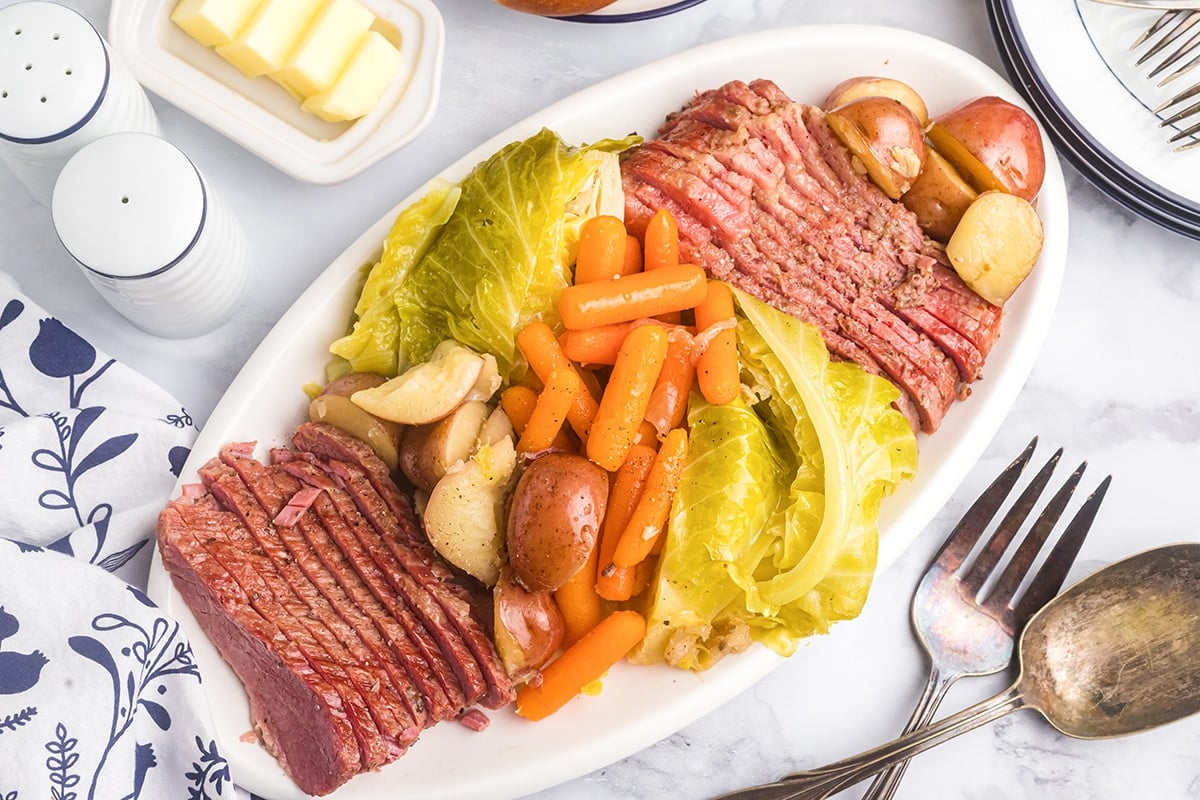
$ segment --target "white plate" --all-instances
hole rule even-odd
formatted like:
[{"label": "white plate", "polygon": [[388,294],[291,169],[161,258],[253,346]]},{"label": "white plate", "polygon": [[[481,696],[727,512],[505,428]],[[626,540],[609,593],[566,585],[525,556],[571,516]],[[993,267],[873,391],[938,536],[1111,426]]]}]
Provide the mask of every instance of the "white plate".
[{"label": "white plate", "polygon": [[414,139],[433,117],[439,95],[444,44],[444,21],[432,0],[362,0],[379,19],[373,27],[399,47],[403,65],[375,109],[354,122],[329,123],[301,110],[298,102],[281,87],[266,77],[248,79],[213,51],[192,39],[168,19],[175,3],[169,0],[113,0],[109,20],[109,43],[142,85],[299,180],[330,185],[352,177]]},{"label": "white plate", "polygon": [[[619,666],[612,671],[599,698],[580,698],[546,721],[531,723],[506,710],[493,713],[491,727],[479,734],[449,723],[427,732],[406,756],[378,772],[355,777],[337,793],[338,800],[390,800],[399,792],[419,798],[516,797],[571,779],[646,747],[714,709],[761,678],[780,662],[766,649],[754,649],[699,675],[663,667]],[[798,101],[819,102],[831,86],[853,74],[885,74],[906,80],[923,93],[934,114],[980,94],[999,94],[1020,103],[1015,91],[986,65],[947,44],[905,31],[860,25],[781,29],[710,44],[604,82],[556,104],[505,131],[444,170],[446,178],[461,179],[471,167],[507,143],[549,126],[570,141],[590,141],[635,130],[649,137],[667,113],[688,101],[696,91],[734,79],[773,78]],[[919,476],[885,503],[880,566],[889,564],[937,513],[991,440],[1028,375],[1055,307],[1065,264],[1067,235],[1066,197],[1059,163],[1050,151],[1039,205],[1047,237],[1040,263],[1008,307],[1003,333],[972,396],[951,410],[937,435],[922,439]],[[260,345],[220,403],[197,441],[181,481],[195,481],[195,469],[227,442],[257,440],[261,449],[285,443],[305,410],[299,387],[321,377],[328,343],[343,332],[358,284],[359,266],[374,259],[397,211],[415,199],[419,191],[374,225],[316,280]],[[191,637],[213,707],[222,748],[237,780],[255,792],[277,800],[301,796],[267,753],[238,739],[250,726],[244,690],[200,630],[158,566],[151,577],[151,595],[182,621]],[[279,402],[293,386],[295,403]]]},{"label": "white plate", "polygon": [[675,13],[699,4],[705,0],[617,0],[608,6],[591,13],[562,18],[570,21],[596,23],[631,22],[655,18]]},{"label": "white plate", "polygon": [[[1136,62],[1147,46],[1131,51],[1130,46],[1161,13],[1104,5],[1083,0],[1000,0],[991,3],[993,13],[1003,27],[1002,38],[1011,40],[1012,50],[1006,57],[1019,59],[1022,71],[1027,72],[1047,123],[1072,154],[1076,167],[1115,199],[1186,235],[1200,237],[1200,149],[1178,154],[1167,140],[1186,124],[1160,127],[1161,116],[1152,111],[1200,78],[1187,76],[1163,86],[1147,76],[1157,59],[1139,67]],[[1195,101],[1186,101],[1170,111],[1185,107]]]}]

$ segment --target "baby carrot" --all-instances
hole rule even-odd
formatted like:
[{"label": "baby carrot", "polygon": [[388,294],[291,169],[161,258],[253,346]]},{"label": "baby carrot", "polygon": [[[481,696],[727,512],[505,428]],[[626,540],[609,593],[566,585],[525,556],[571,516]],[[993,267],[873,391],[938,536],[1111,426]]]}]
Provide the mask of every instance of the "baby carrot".
[{"label": "baby carrot", "polygon": [[538,398],[537,392],[527,386],[517,384],[508,387],[501,392],[500,405],[508,417],[518,435],[523,433],[535,406]]},{"label": "baby carrot", "polygon": [[560,295],[559,310],[564,326],[569,329],[579,329],[635,320],[641,318],[691,308],[702,302],[706,293],[706,280],[704,271],[696,265],[678,265],[624,276],[614,280],[575,285],[566,288]]},{"label": "baby carrot", "polygon": [[668,338],[666,331],[658,325],[643,325],[634,328],[626,338],[611,372],[594,418],[586,445],[588,458],[606,470],[616,471],[624,460],[643,420],[649,399],[667,354]]},{"label": "baby carrot", "polygon": [[649,220],[643,236],[643,264],[646,271],[679,265],[677,223],[667,208],[660,208]]},{"label": "baby carrot", "polygon": [[686,415],[688,400],[695,378],[695,367],[692,361],[693,339],[681,328],[670,334],[667,356],[648,404],[645,416],[646,421],[654,427],[659,435],[664,436],[672,429],[681,426]]},{"label": "baby carrot", "polygon": [[736,332],[736,328],[732,326],[734,319],[734,311],[732,295],[728,285],[718,281],[710,281],[704,301],[696,307],[695,312],[697,330],[702,333],[717,324],[730,326],[708,334],[706,343],[696,362],[696,381],[705,399],[714,404],[722,404],[730,402],[740,394],[740,384]]},{"label": "baby carrot", "polygon": [[563,646],[568,647],[597,625],[602,617],[601,600],[595,588],[596,567],[598,559],[598,547],[593,547],[588,560],[585,565],[553,593],[555,602],[558,607],[564,622],[564,633]]},{"label": "baby carrot", "polygon": [[632,326],[632,322],[626,322],[592,328],[565,331],[559,338],[560,345],[565,355],[572,360],[582,364],[614,365],[621,345]]},{"label": "baby carrot", "polygon": [[[545,322],[535,321],[525,326],[517,336],[517,344],[533,371],[544,384],[548,382],[551,371],[557,368],[575,368],[562,350],[550,327]],[[582,443],[586,442],[598,404],[594,396],[589,391],[577,392],[568,415],[568,421]]]},{"label": "baby carrot", "polygon": [[640,240],[635,236],[627,233],[625,247],[625,255],[621,274],[626,275],[643,271],[643,261],[642,246]]},{"label": "baby carrot", "polygon": [[629,568],[621,568],[612,563],[612,555],[640,497],[648,474],[655,457],[655,450],[647,445],[635,444],[631,448],[624,462],[615,474],[609,494],[606,512],[598,545],[598,568],[594,585],[599,596],[610,601],[628,600],[633,594],[635,571]]},{"label": "baby carrot", "polygon": [[578,284],[611,279],[622,274],[626,256],[626,241],[627,235],[623,220],[609,215],[599,215],[588,219],[581,225],[574,277],[574,283]]},{"label": "baby carrot", "polygon": [[643,617],[632,609],[613,612],[542,670],[540,683],[524,685],[517,695],[516,701],[517,713],[531,720],[541,720],[556,711],[577,695],[589,683],[599,678],[629,652],[645,635],[646,625]]},{"label": "baby carrot", "polygon": [[585,391],[580,378],[572,367],[554,368],[550,373],[544,389],[539,395],[517,443],[516,451],[524,453],[543,450],[551,446],[562,431],[564,422],[577,394]]},{"label": "baby carrot", "polygon": [[687,458],[687,431],[677,427],[668,434],[656,456],[647,477],[642,494],[618,542],[617,547],[612,556],[613,563],[619,567],[634,567],[651,553],[666,523],[674,493],[679,483]]}]

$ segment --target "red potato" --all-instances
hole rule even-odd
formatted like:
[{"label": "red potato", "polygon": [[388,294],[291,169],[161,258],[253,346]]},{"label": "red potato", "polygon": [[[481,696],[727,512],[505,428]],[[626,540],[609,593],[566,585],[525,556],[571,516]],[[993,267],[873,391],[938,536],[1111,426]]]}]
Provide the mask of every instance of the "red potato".
[{"label": "red potato", "polygon": [[925,160],[926,148],[922,127],[914,113],[897,100],[885,97],[865,97],[849,103],[827,114],[827,122],[855,159],[855,167],[860,167],[882,191],[892,199],[898,199],[909,190],[920,173]]},{"label": "red potato", "polygon": [[493,589],[494,606],[495,640],[498,654],[508,674],[515,679],[522,679],[532,674],[550,659],[560,647],[565,635],[564,620],[552,596],[545,592],[529,592],[515,581],[510,570],[505,569]]},{"label": "red potato", "polygon": [[978,194],[966,181],[956,168],[935,150],[929,149],[923,169],[907,193],[901,196],[901,201],[916,217],[919,225],[930,238],[943,243],[949,240],[963,215]]},{"label": "red potato", "polygon": [[498,4],[517,11],[545,16],[567,16],[592,12],[611,4],[614,0],[497,0]]},{"label": "red potato", "polygon": [[1042,185],[1045,173],[1045,153],[1041,133],[1035,121],[1025,110],[1002,98],[984,95],[937,117],[929,127],[927,133],[930,143],[943,156],[980,192],[993,190],[1005,191],[1031,201],[1035,199]]},{"label": "red potato", "polygon": [[594,547],[607,506],[608,476],[604,470],[584,457],[570,453],[553,452],[535,459],[525,470],[512,493],[506,532],[508,558],[516,579],[526,589],[533,592],[554,592],[583,567]]},{"label": "red potato", "polygon": [[911,110],[923,128],[928,122],[929,118],[927,107],[921,95],[909,85],[896,79],[873,76],[858,76],[839,82],[828,95],[822,107],[827,111],[832,111],[853,101],[868,97],[885,97],[893,99],[901,103]]},{"label": "red potato", "polygon": [[1044,237],[1042,224],[1032,203],[1015,195],[1003,192],[985,192],[976,199],[964,215],[946,247],[947,256],[960,277],[978,294],[993,305],[1002,306],[1032,270],[1041,252]]}]

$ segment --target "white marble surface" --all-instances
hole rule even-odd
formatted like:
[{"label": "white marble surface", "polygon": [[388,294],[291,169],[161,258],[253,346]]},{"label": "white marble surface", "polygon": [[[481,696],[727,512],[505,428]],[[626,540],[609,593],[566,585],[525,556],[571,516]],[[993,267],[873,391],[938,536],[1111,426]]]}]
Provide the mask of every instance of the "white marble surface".
[{"label": "white marble surface", "polygon": [[[1159,543],[1198,538],[1194,518],[1200,424],[1200,370],[1194,369],[1193,343],[1200,338],[1200,274],[1197,243],[1130,216],[1065,166],[1072,207],[1069,263],[1060,304],[1035,370],[984,458],[965,478],[953,502],[895,566],[879,577],[863,616],[808,646],[760,684],[673,736],[619,763],[535,795],[538,799],[701,798],[855,753],[888,738],[902,727],[926,671],[909,630],[907,602],[929,556],[965,505],[1034,433],[1091,464],[1089,486],[1105,473],[1114,475],[1114,485],[1074,573],[1077,577],[1113,559]],[[308,283],[367,226],[441,167],[513,122],[598,80],[694,45],[746,32],[815,22],[868,22],[908,28],[949,41],[1001,69],[981,4],[964,0],[713,0],[673,16],[632,25],[580,25],[516,14],[485,0],[440,0],[447,27],[445,83],[436,117],[421,138],[368,172],[340,186],[320,187],[296,182],[155,97],[165,135],[190,155],[248,229],[254,281],[251,297],[235,320],[206,337],[180,341],[157,339],[138,331],[105,305],[61,248],[45,210],[0,165],[0,268],[14,275],[28,294],[104,349],[167,387],[202,423],[253,348]],[[937,748],[914,761],[898,796],[1053,800],[1200,796],[1200,718],[1128,739],[1086,743],[1062,737],[1031,712],[1023,712]],[[951,691],[946,708],[958,708],[1003,686],[1004,678],[966,680]],[[104,29],[108,3],[71,2]]]}]

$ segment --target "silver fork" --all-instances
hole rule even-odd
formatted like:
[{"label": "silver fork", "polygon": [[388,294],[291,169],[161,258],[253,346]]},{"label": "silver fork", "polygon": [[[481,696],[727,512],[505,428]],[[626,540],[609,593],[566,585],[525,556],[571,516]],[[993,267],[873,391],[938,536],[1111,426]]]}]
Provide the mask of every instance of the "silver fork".
[{"label": "silver fork", "polygon": [[[1046,505],[1001,571],[999,563],[1046,487],[1064,451],[1057,450],[1024,489],[975,558],[970,557],[1033,456],[1037,443],[1036,436],[1016,459],[1006,467],[964,514],[919,582],[912,604],[912,623],[930,659],[929,679],[904,732],[927,725],[951,684],[961,677],[992,674],[1005,670],[1012,661],[1015,638],[1031,615],[1058,593],[1076,557],[1112,479],[1107,476],[1079,508],[1047,557],[1029,581],[1019,600],[1013,599],[1028,577],[1036,557],[1062,515],[1087,465],[1081,463]],[[745,796],[760,800],[826,797],[846,785],[808,785],[812,776],[788,775],[774,784],[722,795],[720,800],[733,800]],[[902,762],[878,775],[865,796],[875,798],[890,797],[901,779],[907,762]]]},{"label": "silver fork", "polygon": [[[1160,61],[1149,70],[1148,77],[1152,79],[1164,74],[1157,85],[1163,87],[1187,73],[1200,64],[1200,10],[1169,10],[1159,16],[1130,46],[1131,52],[1149,44],[1136,61],[1137,66],[1144,66],[1165,52]],[[1171,97],[1154,109],[1154,113],[1160,117],[1159,127],[1172,127],[1200,113],[1200,102],[1194,102],[1180,108],[1182,104],[1200,95],[1200,83],[1196,83]],[[1195,138],[1200,131],[1200,122],[1176,131],[1167,141],[1172,144],[1183,142],[1175,148],[1178,153],[1200,146],[1200,139]]]},{"label": "silver fork", "polygon": [[[951,685],[961,677],[996,674],[1012,662],[1014,642],[1029,618],[1059,591],[1078,553],[1109,483],[1107,477],[1070,523],[1018,601],[1013,599],[1082,477],[1087,462],[1080,464],[1042,511],[999,576],[993,577],[1003,556],[1048,483],[1063,453],[1061,448],[1054,453],[1026,487],[978,555],[967,564],[971,552],[1017,482],[1038,445],[1036,436],[1021,454],[987,488],[958,522],[918,585],[912,603],[912,624],[930,660],[930,673],[921,696],[903,732],[927,725]],[[891,799],[908,765],[902,762],[877,775],[864,797],[874,800]],[[995,583],[983,594],[990,577]]]}]

